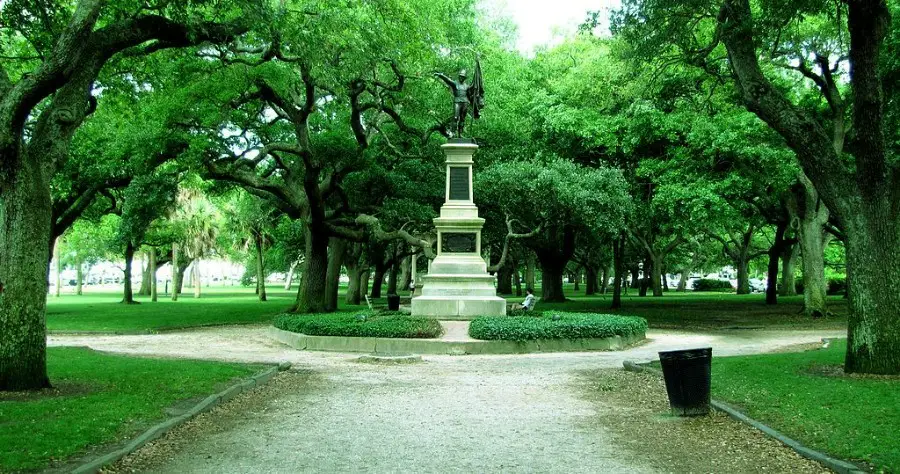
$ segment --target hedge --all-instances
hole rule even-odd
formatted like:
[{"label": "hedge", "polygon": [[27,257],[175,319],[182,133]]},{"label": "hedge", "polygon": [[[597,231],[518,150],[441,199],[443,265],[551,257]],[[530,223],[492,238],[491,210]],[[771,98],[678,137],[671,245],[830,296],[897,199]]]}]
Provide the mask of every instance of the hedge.
[{"label": "hedge", "polygon": [[709,279],[699,279],[694,281],[692,285],[694,291],[705,291],[728,292],[733,291],[734,289],[729,280]]},{"label": "hedge", "polygon": [[396,338],[436,338],[441,336],[443,332],[441,325],[437,320],[429,318],[415,317],[395,312],[377,312],[365,311],[318,314],[283,314],[276,317],[273,324],[276,328],[292,332],[315,336],[375,337]]},{"label": "hedge", "polygon": [[554,311],[534,311],[534,316],[478,317],[470,323],[469,334],[472,338],[484,340],[499,340],[522,341],[545,339],[565,339],[606,338],[616,336],[629,336],[646,332],[648,325],[644,318],[592,313],[570,313]]}]

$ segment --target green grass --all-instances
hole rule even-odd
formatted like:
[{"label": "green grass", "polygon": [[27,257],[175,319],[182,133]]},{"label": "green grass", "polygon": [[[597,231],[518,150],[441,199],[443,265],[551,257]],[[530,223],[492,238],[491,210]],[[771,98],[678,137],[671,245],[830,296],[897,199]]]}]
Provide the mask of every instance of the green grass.
[{"label": "green grass", "polygon": [[376,337],[395,338],[438,338],[444,330],[436,319],[416,317],[395,313],[381,314],[369,311],[357,311],[325,314],[285,314],[276,318],[274,322],[275,327],[288,331],[317,336]]},{"label": "green grass", "polygon": [[[480,317],[472,321],[469,328],[469,334],[472,338],[486,340],[501,340],[522,341],[546,339],[569,339],[606,338],[618,335],[627,336],[646,331],[647,323],[643,318],[587,313],[567,313],[556,311],[546,311],[542,313],[536,310],[532,316]],[[554,315],[558,316],[558,320],[553,319]]]},{"label": "green grass", "polygon": [[[152,304],[146,297],[138,297],[139,305],[121,305],[121,293],[114,291],[88,293],[83,296],[68,295],[48,298],[47,325],[51,332],[90,332],[145,333],[181,328],[229,324],[269,324],[295,301],[296,290],[285,291],[280,285],[271,285],[268,290],[269,302],[262,303],[257,300],[252,288],[240,287],[205,288],[201,299],[194,299],[191,292],[184,293],[177,303],[166,298]],[[802,296],[780,298],[777,306],[765,305],[763,294],[741,295],[714,293],[684,293],[668,292],[662,297],[636,297],[636,290],[629,290],[629,295],[623,297],[623,309],[609,310],[611,295],[585,296],[566,284],[567,303],[537,303],[537,309],[576,312],[606,313],[638,316],[647,319],[651,328],[701,329],[752,328],[783,328],[846,329],[847,302],[840,297],[830,297],[830,309],[836,316],[813,321],[800,313],[803,307]],[[339,309],[349,311],[361,310],[367,306],[346,306],[342,294],[339,298]],[[386,306],[386,297],[373,300],[374,305]],[[521,302],[523,297],[507,297],[509,302]]]},{"label": "green grass", "polygon": [[[829,310],[835,315],[814,321],[802,314],[803,296],[779,297],[778,305],[765,305],[765,296],[761,294],[741,295],[710,292],[667,292],[661,297],[639,297],[636,290],[630,289],[628,295],[622,297],[622,309],[610,310],[611,295],[584,296],[583,292],[574,292],[569,284],[565,289],[568,300],[564,303],[546,303],[539,300],[535,309],[574,312],[590,312],[638,316],[647,320],[651,328],[682,329],[730,329],[737,328],[760,329],[766,328],[789,329],[847,329],[848,301],[839,296],[829,297]],[[508,296],[506,301],[520,303],[525,298]]]},{"label": "green grass", "polygon": [[0,472],[41,469],[57,461],[88,452],[99,446],[122,441],[165,417],[164,409],[191,399],[198,400],[226,387],[228,381],[246,377],[259,370],[261,366],[195,361],[149,359],[104,354],[83,348],[48,348],[48,371],[55,388],[49,391],[0,394]]},{"label": "green grass", "polygon": [[847,341],[837,341],[828,349],[808,352],[713,358],[713,397],[741,407],[746,413],[810,447],[826,452],[838,458],[866,462],[889,472],[900,472],[900,443],[897,438],[900,424],[900,379],[845,376],[839,369],[843,362]]}]

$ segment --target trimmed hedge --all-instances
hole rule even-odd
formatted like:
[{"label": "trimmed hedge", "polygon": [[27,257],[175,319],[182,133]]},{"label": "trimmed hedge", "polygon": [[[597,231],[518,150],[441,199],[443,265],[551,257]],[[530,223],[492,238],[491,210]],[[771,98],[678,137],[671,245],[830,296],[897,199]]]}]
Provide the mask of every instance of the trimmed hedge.
[{"label": "trimmed hedge", "polygon": [[709,279],[699,279],[694,281],[692,285],[694,291],[728,292],[735,290],[729,280]]},{"label": "trimmed hedge", "polygon": [[[470,323],[469,334],[472,338],[484,340],[499,340],[524,341],[546,339],[567,339],[606,338],[616,336],[629,336],[645,332],[649,326],[644,318],[591,313],[570,313],[554,311],[534,311],[532,316],[480,317],[475,319]],[[553,316],[559,316],[556,321]]]},{"label": "trimmed hedge", "polygon": [[397,312],[378,312],[366,310],[367,311],[317,314],[283,314],[276,317],[273,324],[276,328],[292,332],[315,336],[375,337],[394,338],[436,338],[442,336],[443,330],[438,321],[430,318],[414,317]]}]

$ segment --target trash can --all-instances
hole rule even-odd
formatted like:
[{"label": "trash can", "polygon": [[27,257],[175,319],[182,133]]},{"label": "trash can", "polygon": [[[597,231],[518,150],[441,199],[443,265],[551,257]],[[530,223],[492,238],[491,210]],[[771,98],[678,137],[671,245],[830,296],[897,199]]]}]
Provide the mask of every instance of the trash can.
[{"label": "trash can", "polygon": [[680,416],[692,416],[709,414],[711,373],[711,347],[685,350],[658,352],[664,375],[667,392],[672,412]]},{"label": "trash can", "polygon": [[393,311],[398,311],[400,304],[400,296],[396,294],[390,294],[387,296],[388,310]]}]

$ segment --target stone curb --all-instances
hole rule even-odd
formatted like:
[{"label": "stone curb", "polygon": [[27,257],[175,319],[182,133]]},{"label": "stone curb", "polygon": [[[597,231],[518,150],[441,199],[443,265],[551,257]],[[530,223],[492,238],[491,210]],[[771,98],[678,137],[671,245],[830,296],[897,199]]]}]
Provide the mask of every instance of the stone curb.
[{"label": "stone curb", "polygon": [[[717,410],[722,412],[737,420],[753,427],[790,448],[805,458],[815,461],[840,474],[862,474],[866,472],[859,467],[849,462],[831,457],[821,452],[808,448],[797,441],[770,427],[750,417],[724,402],[711,399],[710,406]],[[623,364],[624,370],[632,372],[648,372],[662,377],[663,372],[659,369],[626,360]]]},{"label": "stone curb", "polygon": [[290,368],[291,364],[286,361],[277,366],[269,368],[243,381],[237,383],[223,391],[209,396],[182,414],[168,419],[150,428],[132,440],[124,447],[83,464],[69,471],[74,474],[91,474],[99,472],[101,468],[116,462],[139,449],[148,443],[161,437],[173,428],[195,417],[199,414],[210,410],[221,403],[232,399],[241,393],[265,384],[269,381],[280,371],[284,371]]},{"label": "stone curb", "polygon": [[623,350],[636,343],[645,340],[645,333],[628,336],[617,336],[606,338],[566,340],[562,339],[553,339],[518,342],[484,340],[458,341],[434,339],[419,339],[325,336],[311,336],[278,329],[273,326],[268,328],[268,334],[272,339],[299,350],[357,353],[386,354],[464,355],[468,354],[489,355],[516,354],[543,352],[566,352],[611,351]]}]

